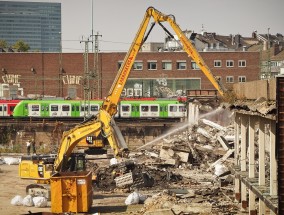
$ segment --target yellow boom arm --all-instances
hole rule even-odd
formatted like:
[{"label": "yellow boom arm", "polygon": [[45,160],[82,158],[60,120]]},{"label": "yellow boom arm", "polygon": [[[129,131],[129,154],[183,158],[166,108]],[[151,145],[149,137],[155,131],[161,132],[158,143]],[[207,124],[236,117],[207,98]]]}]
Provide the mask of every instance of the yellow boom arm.
[{"label": "yellow boom arm", "polygon": [[117,108],[117,104],[123,89],[130,73],[130,71],[137,55],[142,45],[147,38],[148,34],[145,39],[145,33],[147,29],[150,19],[153,18],[155,23],[168,22],[171,26],[179,38],[182,44],[183,44],[183,48],[192,59],[197,63],[199,67],[213,85],[219,92],[223,97],[224,91],[222,87],[212,73],[201,57],[196,49],[190,41],[185,35],[179,27],[172,15],[165,15],[159,11],[152,7],[149,7],[146,12],[139,29],[135,37],[127,54],[124,59],[123,63],[120,68],[111,88],[108,95],[103,104],[102,107],[105,110],[112,116],[116,114]]}]

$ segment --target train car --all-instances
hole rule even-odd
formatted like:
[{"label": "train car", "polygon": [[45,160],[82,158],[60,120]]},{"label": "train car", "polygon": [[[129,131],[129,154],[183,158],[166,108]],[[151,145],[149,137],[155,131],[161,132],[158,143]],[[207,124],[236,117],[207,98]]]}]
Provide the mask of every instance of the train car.
[{"label": "train car", "polygon": [[162,100],[156,99],[158,100],[150,101],[137,100],[135,101],[121,101],[119,107],[119,116],[122,118],[181,118],[186,116],[186,109],[185,104],[178,102],[180,101],[174,100]]},{"label": "train car", "polygon": [[[85,102],[81,100],[23,100],[15,107],[14,112],[14,117],[17,118],[33,117],[42,118],[83,118],[86,113],[93,115],[97,114],[103,102],[102,100],[93,100]],[[133,99],[129,100],[121,100],[118,105],[118,111],[114,118],[181,118],[186,116],[186,109],[185,104],[181,103],[177,100],[151,99],[144,100],[144,99]]]},{"label": "train car", "polygon": [[79,100],[25,100],[27,101],[22,101],[18,103],[14,110],[14,117],[17,118],[33,117],[40,118],[48,118],[52,117],[63,118],[82,118],[87,113],[95,116],[98,112],[102,103],[102,100],[95,100],[86,102]]},{"label": "train car", "polygon": [[21,100],[0,100],[0,117],[11,117],[13,116],[13,112],[15,107]]}]

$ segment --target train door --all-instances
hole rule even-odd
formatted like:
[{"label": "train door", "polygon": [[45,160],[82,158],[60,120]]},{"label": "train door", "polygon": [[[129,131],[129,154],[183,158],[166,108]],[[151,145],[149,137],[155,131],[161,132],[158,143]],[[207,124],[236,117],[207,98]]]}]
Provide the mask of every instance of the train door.
[{"label": "train door", "polygon": [[141,104],[140,107],[140,117],[141,117],[158,118],[159,116],[160,107],[159,104]]},{"label": "train door", "polygon": [[43,117],[49,117],[49,104],[45,102],[41,103],[41,109],[40,116]]},{"label": "train door", "polygon": [[7,108],[8,110],[7,104],[0,104],[0,116],[8,116],[8,115]]},{"label": "train door", "polygon": [[72,103],[71,106],[71,116],[74,117],[80,117],[80,108],[79,103]]},{"label": "train door", "polygon": [[31,117],[40,117],[41,115],[40,116],[41,112],[40,114],[41,109],[41,105],[39,104],[27,104],[28,116]]}]

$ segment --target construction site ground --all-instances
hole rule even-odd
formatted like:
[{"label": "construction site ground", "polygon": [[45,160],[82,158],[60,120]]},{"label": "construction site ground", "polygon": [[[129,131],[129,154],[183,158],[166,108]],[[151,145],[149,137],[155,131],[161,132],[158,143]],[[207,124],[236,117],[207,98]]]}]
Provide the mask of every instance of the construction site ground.
[{"label": "construction site ground", "polygon": [[[29,180],[24,180],[19,178],[18,173],[18,165],[12,165],[4,164],[0,166],[0,208],[1,214],[23,215],[24,214],[50,214],[51,211],[50,202],[48,202],[48,206],[43,208],[30,207],[24,206],[15,206],[11,204],[11,200],[17,195],[19,195],[23,197],[26,196],[25,187],[33,181]],[[171,214],[168,209],[157,208],[152,209],[147,212],[147,208],[143,210],[144,205],[142,204],[126,205],[125,202],[126,199],[132,191],[128,189],[115,189],[110,191],[94,189],[93,196],[93,201],[92,206],[89,212],[83,214],[106,214],[104,215],[113,214],[145,214],[149,215],[164,214]],[[238,211],[239,203],[234,202],[233,192],[231,196],[225,196],[226,200],[223,204],[228,204],[229,201],[234,207],[232,213],[229,211],[224,211],[220,210],[220,212],[208,213],[205,212],[196,214],[246,214],[246,212],[241,212],[241,210]],[[143,193],[143,195],[152,196],[162,192],[164,192],[160,186],[156,188],[154,187],[150,189],[141,189],[141,193]],[[104,165],[108,163],[110,159],[102,158],[95,161],[100,165]],[[184,184],[181,189],[186,189]],[[175,184],[173,187],[174,188],[178,187]],[[233,189],[232,187],[228,189]]]},{"label": "construction site ground", "polygon": [[[18,165],[12,165],[4,164],[0,166],[0,191],[0,214],[19,215],[32,213],[43,212],[51,212],[51,208],[50,206],[43,208],[30,207],[22,206],[15,206],[11,204],[11,200],[17,195],[19,195],[23,197],[26,196],[25,187],[34,181],[28,180],[23,180],[19,178],[18,173]],[[139,211],[143,206],[142,204],[132,205],[126,206],[124,202],[129,194],[125,192],[121,191],[114,192],[94,191],[92,209],[91,207],[90,214],[98,212],[102,214],[130,214],[136,211]],[[106,161],[106,159],[101,159],[102,163]]]}]

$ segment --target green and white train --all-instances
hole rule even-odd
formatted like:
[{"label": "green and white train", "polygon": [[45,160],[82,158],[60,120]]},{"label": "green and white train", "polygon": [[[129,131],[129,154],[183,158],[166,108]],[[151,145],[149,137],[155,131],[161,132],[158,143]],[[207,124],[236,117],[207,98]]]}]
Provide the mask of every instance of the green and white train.
[{"label": "green and white train", "polygon": [[[83,118],[87,113],[91,115],[96,115],[99,111],[100,107],[104,101],[100,100],[93,100],[85,102],[81,100],[23,100],[18,103],[14,109],[13,113],[13,117],[18,118],[27,118],[25,117],[34,118]],[[118,105],[118,111],[115,117],[118,118],[181,118],[185,117],[187,112],[185,104],[180,102],[177,100],[170,100],[158,99],[150,100],[132,99],[130,100],[121,100]]]}]

